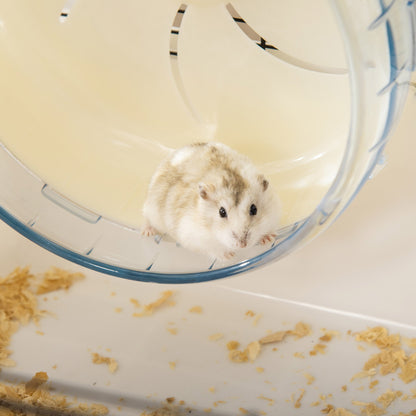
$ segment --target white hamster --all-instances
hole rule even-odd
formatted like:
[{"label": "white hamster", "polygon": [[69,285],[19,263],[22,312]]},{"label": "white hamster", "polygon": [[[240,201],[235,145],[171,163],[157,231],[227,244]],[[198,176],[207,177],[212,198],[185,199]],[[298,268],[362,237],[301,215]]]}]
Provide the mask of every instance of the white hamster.
[{"label": "white hamster", "polygon": [[279,219],[279,211],[277,199],[268,182],[247,157],[238,153],[222,143],[209,142],[191,144],[175,151],[159,165],[151,180],[143,210],[146,223],[142,231],[143,235],[167,234],[184,247],[194,251],[206,254],[213,258],[226,259],[231,258],[239,249],[269,242],[275,237]]}]

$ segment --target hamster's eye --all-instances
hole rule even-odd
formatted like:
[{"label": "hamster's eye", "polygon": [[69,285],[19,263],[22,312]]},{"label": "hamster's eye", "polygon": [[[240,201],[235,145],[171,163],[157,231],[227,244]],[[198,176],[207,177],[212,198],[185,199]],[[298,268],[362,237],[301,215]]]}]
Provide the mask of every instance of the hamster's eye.
[{"label": "hamster's eye", "polygon": [[221,218],[225,218],[227,217],[227,213],[224,207],[220,207],[219,212],[219,214]]},{"label": "hamster's eye", "polygon": [[256,205],[252,204],[250,207],[250,215],[253,216],[257,214],[257,209]]}]

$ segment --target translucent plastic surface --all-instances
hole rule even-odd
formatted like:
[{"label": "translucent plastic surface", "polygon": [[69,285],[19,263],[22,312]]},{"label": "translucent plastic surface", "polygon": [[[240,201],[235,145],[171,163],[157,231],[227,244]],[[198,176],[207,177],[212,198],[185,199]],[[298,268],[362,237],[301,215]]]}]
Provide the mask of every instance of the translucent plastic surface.
[{"label": "translucent plastic surface", "polygon": [[[247,270],[282,256],[323,230],[346,206],[379,161],[393,123],[400,113],[414,59],[414,3],[397,1],[385,6],[380,1],[352,2],[279,2],[273,1],[197,2],[126,2],[115,10],[112,2],[76,1],[63,5],[47,1],[35,6],[30,3],[1,2],[0,54],[1,66],[0,133],[3,145],[0,149],[0,216],[18,231],[50,250],[80,264],[115,275],[139,280],[176,283],[210,280]],[[140,236],[141,208],[148,180],[167,148],[176,148],[196,140],[219,140],[250,156],[270,180],[281,201],[282,217],[278,239],[269,247],[257,247],[240,253],[232,262],[223,263],[192,254],[162,236],[153,240]]]}]

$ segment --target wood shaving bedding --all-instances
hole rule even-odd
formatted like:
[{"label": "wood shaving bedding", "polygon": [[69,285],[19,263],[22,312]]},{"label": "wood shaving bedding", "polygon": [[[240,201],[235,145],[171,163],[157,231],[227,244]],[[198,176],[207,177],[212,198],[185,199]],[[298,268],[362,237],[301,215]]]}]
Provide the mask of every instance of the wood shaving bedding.
[{"label": "wood shaving bedding", "polygon": [[307,384],[309,385],[313,384],[315,380],[316,380],[314,376],[313,376],[309,373],[305,372],[303,375],[306,379],[307,380]]},{"label": "wood shaving bedding", "polygon": [[93,352],[92,355],[92,362],[95,364],[104,364],[108,365],[108,370],[109,368],[110,373],[114,373],[117,370],[118,366],[118,362],[113,358],[100,355],[99,353]]},{"label": "wood shaving bedding", "polygon": [[382,404],[383,408],[386,408],[390,406],[396,399],[400,398],[403,394],[401,391],[393,391],[389,389],[384,393],[377,398],[377,401]]},{"label": "wood shaving bedding", "polygon": [[356,334],[355,339],[358,341],[363,341],[370,344],[374,344],[380,348],[380,349],[389,348],[396,346],[400,346],[401,342],[400,335],[398,334],[389,335],[388,331],[385,327],[377,326],[360,332]]},{"label": "wood shaving bedding", "polygon": [[136,308],[140,308],[140,302],[135,298],[130,298],[130,303]]},{"label": "wood shaving bedding", "polygon": [[[80,274],[73,274],[56,269],[52,269],[44,275],[42,282],[36,286],[36,279],[27,269],[17,269],[8,277],[0,280],[0,366],[14,363],[8,358],[11,352],[6,349],[11,339],[7,337],[7,333],[13,334],[21,325],[32,321],[37,322],[44,313],[38,310],[36,294],[44,294],[53,290],[68,289],[72,283],[82,278]],[[400,370],[399,376],[406,384],[416,379],[416,353],[409,356],[401,348],[401,338],[399,334],[390,335],[387,329],[380,327],[371,328],[354,335],[357,341],[377,346],[381,351],[371,356],[369,360],[365,363],[363,371],[353,376],[352,380],[362,377],[373,376],[378,372],[382,375],[393,373]],[[239,344],[236,340],[226,345],[230,351],[230,359],[235,362],[247,362],[256,360],[265,345],[281,342],[291,335],[297,339],[310,335],[311,331],[308,325],[298,322],[293,330],[279,331],[265,336],[256,341],[250,342],[244,350],[238,350]],[[378,404],[374,402],[367,403],[354,401],[354,404],[361,407],[361,415],[368,416],[377,416],[386,414],[386,408],[400,397],[405,397],[401,391],[387,391],[377,398]],[[47,380],[46,373],[39,372],[33,380],[25,384],[25,394],[36,394]],[[145,306],[140,316],[145,316],[153,314],[154,310],[165,304],[172,295],[173,291],[165,291],[160,298]],[[356,416],[345,408],[338,408],[328,405],[324,412],[331,416]],[[142,415],[156,416],[181,415],[177,410],[164,407]],[[93,353],[93,362],[98,363],[105,363],[115,371],[118,363],[113,359]],[[321,342],[326,343],[331,341],[335,335],[336,331],[325,331],[324,335],[319,338]],[[316,354],[325,352],[326,344],[317,344],[312,351]],[[306,391],[302,390],[301,395],[294,403],[297,409]],[[214,341],[222,338],[224,334],[214,334],[209,338]],[[170,368],[175,369],[176,362],[169,362]],[[77,410],[84,412],[84,405],[80,405]],[[407,342],[408,346],[413,347],[413,340]],[[5,296],[8,287],[8,294],[14,291],[11,296]],[[99,404],[95,411],[103,410]],[[134,306],[139,307],[138,302],[132,302]],[[377,385],[375,380],[371,386]]]},{"label": "wood shaving bedding", "polygon": [[381,416],[386,414],[386,410],[384,408],[378,407],[375,403],[371,402],[369,403],[357,401],[353,401],[352,404],[361,407],[361,415],[364,416]]},{"label": "wood shaving bedding", "polygon": [[306,390],[305,389],[301,389],[301,392],[299,396],[294,403],[294,407],[296,408],[300,408],[301,406],[301,401],[303,398],[306,392]]},{"label": "wood shaving bedding", "polygon": [[189,414],[189,411],[181,409],[177,407],[165,406],[161,407],[161,408],[149,411],[147,411],[140,413],[140,416],[184,416]]},{"label": "wood shaving bedding", "polygon": [[314,356],[318,354],[324,354],[326,351],[326,345],[324,344],[316,344],[310,352],[309,350],[309,355]]},{"label": "wood shaving bedding", "polygon": [[305,337],[311,334],[311,330],[310,326],[302,322],[298,322],[293,330],[290,330],[289,333],[294,336],[298,339]]},{"label": "wood shaving bedding", "polygon": [[227,348],[229,351],[229,359],[233,362],[238,363],[242,363],[250,361],[253,362],[260,354],[262,346],[268,344],[274,344],[283,341],[287,336],[291,335],[298,339],[305,337],[311,333],[310,327],[306,324],[302,322],[298,322],[293,330],[279,331],[265,336],[256,341],[250,342],[244,350],[237,350],[240,344],[236,341],[231,341],[227,344]]},{"label": "wood shaving bedding", "polygon": [[194,306],[189,309],[190,314],[191,313],[200,314],[202,314],[203,310],[201,306]]},{"label": "wood shaving bedding", "polygon": [[73,273],[54,267],[44,273],[42,280],[37,286],[36,293],[38,295],[48,293],[53,291],[62,290],[62,289],[67,290],[77,281],[84,279],[85,275],[81,273]]},{"label": "wood shaving bedding", "polygon": [[57,268],[53,268],[44,273],[39,283],[37,277],[30,272],[28,267],[23,268],[17,268],[7,276],[0,279],[0,366],[14,366],[15,362],[8,357],[13,353],[8,348],[13,334],[19,329],[20,325],[25,325],[31,322],[38,323],[39,319],[46,313],[38,309],[38,299],[36,295],[39,295],[53,291],[63,289],[68,290],[71,285],[75,282],[82,279],[84,275],[77,273],[71,273]]},{"label": "wood shaving bedding", "polygon": [[336,408],[338,409],[333,408],[327,413],[325,413],[329,416],[357,416],[356,414],[352,413],[344,408]]},{"label": "wood shaving bedding", "polygon": [[55,414],[68,414],[76,416],[85,415],[99,416],[108,414],[109,410],[106,406],[98,404],[93,404],[89,405],[85,404],[76,404],[69,402],[66,396],[57,394],[50,393],[47,385],[48,377],[47,372],[38,372],[32,379],[25,383],[17,385],[11,385],[0,383],[0,414],[9,416],[23,416],[55,412]]},{"label": "wood shaving bedding", "polygon": [[224,337],[224,334],[222,333],[217,333],[210,335],[209,338],[210,341],[218,341]]},{"label": "wood shaving bedding", "polygon": [[366,330],[356,334],[355,339],[378,347],[380,352],[371,356],[369,360],[364,365],[363,370],[367,370],[378,369],[379,375],[385,375],[396,372],[400,368],[399,376],[405,384],[410,383],[416,379],[416,352],[408,356],[402,348],[401,338],[399,334],[390,335],[387,329],[383,327],[377,326]]},{"label": "wood shaving bedding", "polygon": [[143,306],[144,310],[140,313],[134,313],[133,315],[134,317],[138,317],[149,316],[153,314],[155,310],[166,304],[169,299],[173,295],[174,291],[168,290],[163,292],[162,292],[161,296],[156,300],[150,303]]}]

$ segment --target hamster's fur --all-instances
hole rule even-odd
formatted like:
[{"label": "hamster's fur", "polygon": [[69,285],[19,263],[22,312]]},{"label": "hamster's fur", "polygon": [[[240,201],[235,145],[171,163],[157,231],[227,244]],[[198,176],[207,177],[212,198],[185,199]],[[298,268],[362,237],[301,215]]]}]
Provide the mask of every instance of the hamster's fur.
[{"label": "hamster's fur", "polygon": [[161,163],[151,179],[146,200],[143,207],[143,212],[146,222],[142,233],[147,236],[158,234],[168,234],[184,247],[194,251],[207,254],[211,257],[222,259],[231,258],[239,249],[269,242],[275,237],[278,226],[279,216],[277,199],[268,182],[257,170],[249,159],[221,143],[208,142],[191,144],[175,151]]}]

